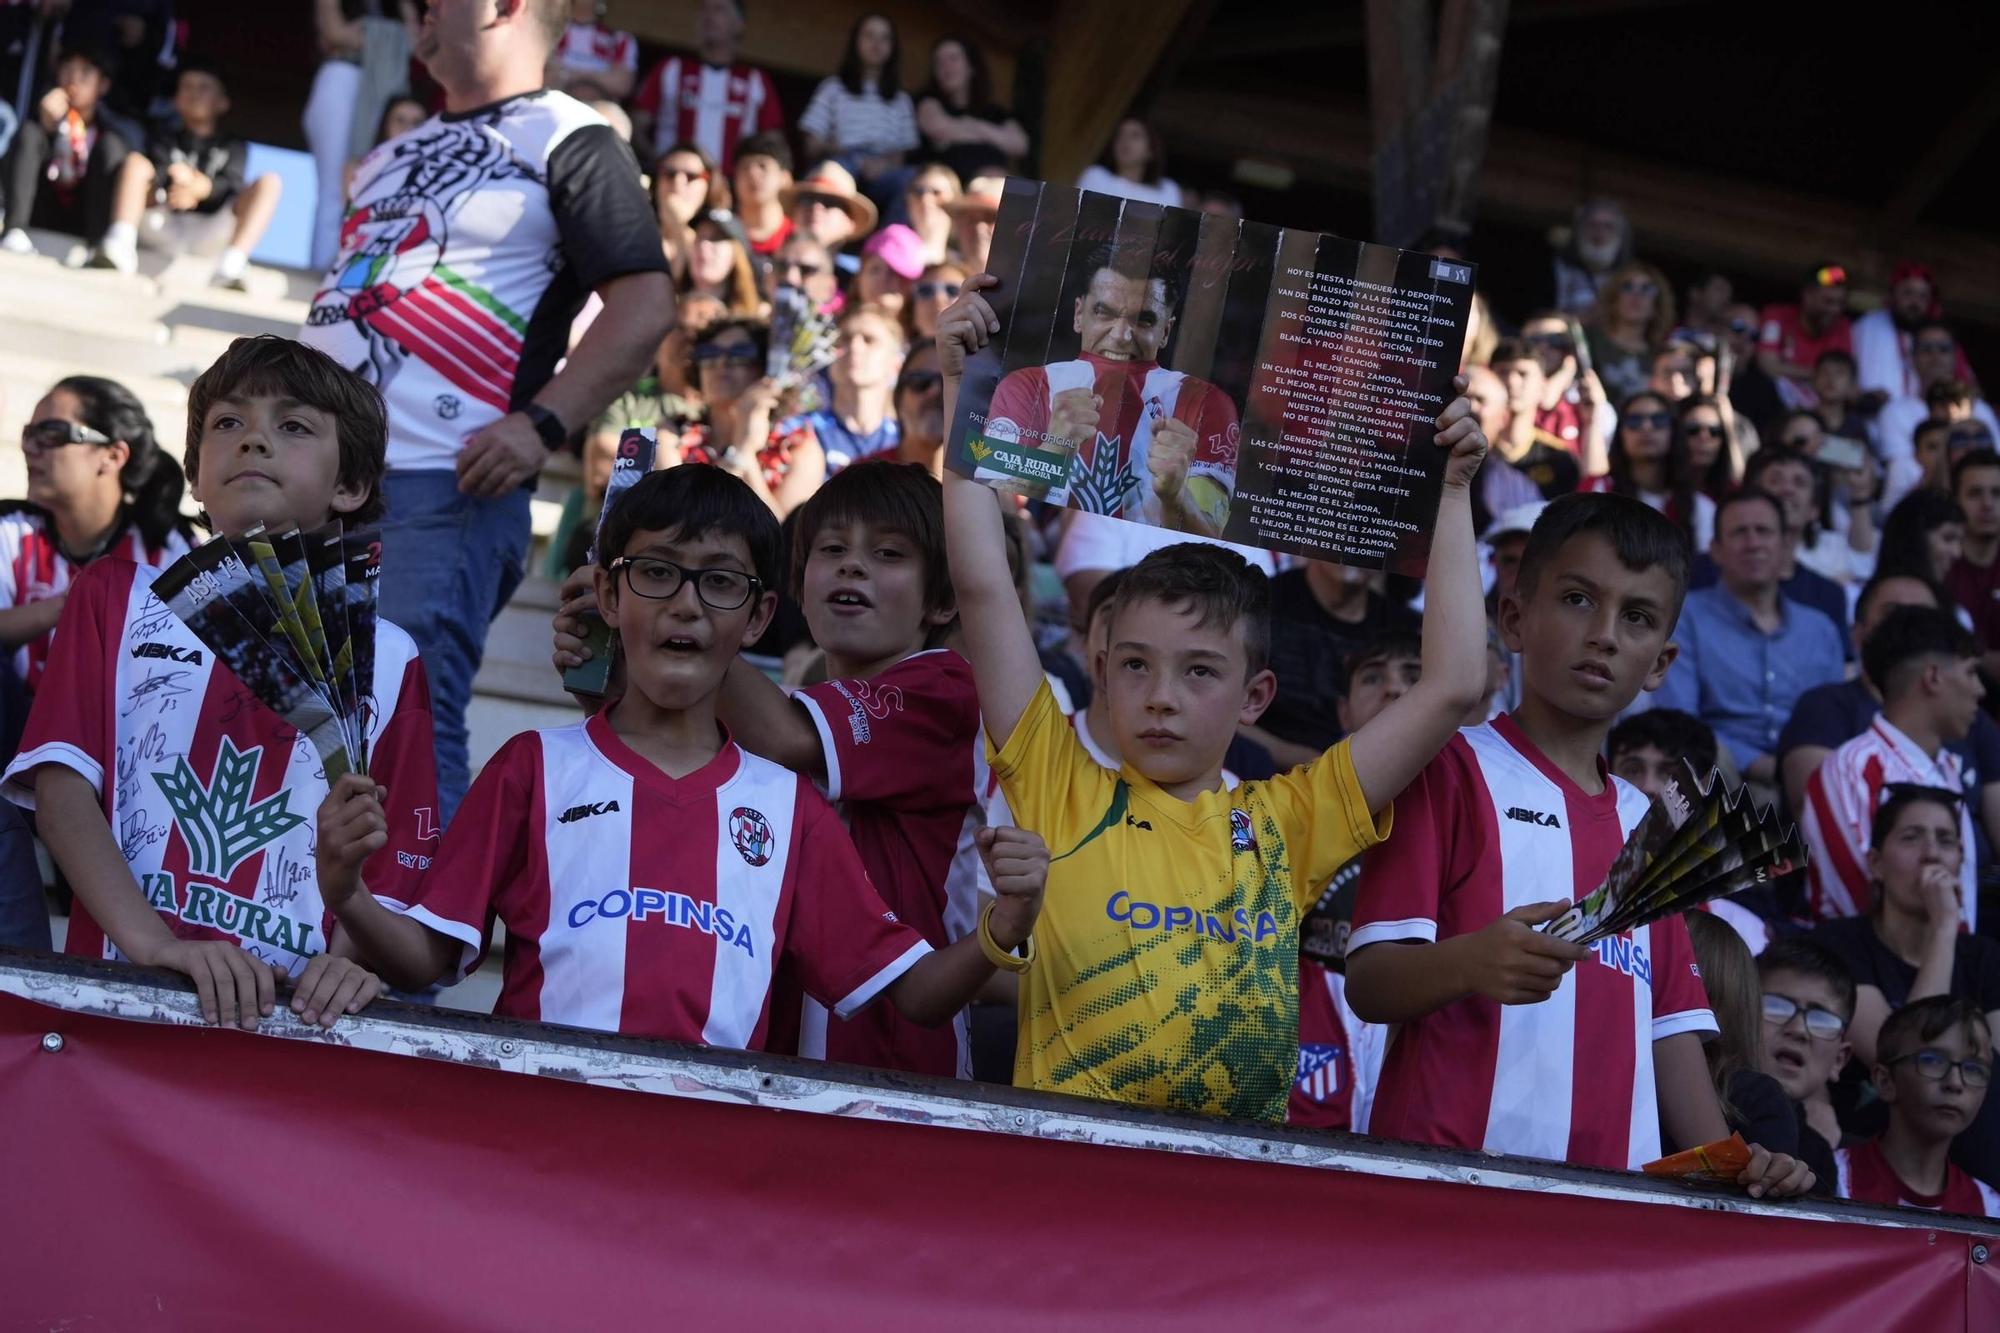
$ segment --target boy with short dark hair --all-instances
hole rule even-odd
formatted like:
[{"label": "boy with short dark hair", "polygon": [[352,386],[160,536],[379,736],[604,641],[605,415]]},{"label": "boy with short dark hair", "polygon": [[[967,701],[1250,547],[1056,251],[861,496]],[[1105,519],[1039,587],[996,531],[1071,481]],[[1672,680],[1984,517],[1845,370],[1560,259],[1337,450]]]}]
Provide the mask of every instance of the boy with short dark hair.
[{"label": "boy with short dark hair", "polygon": [[[1831,751],[1808,780],[1801,824],[1808,848],[1809,901],[1819,919],[1865,916],[1875,892],[1867,865],[1871,826],[1885,785],[1904,782],[1966,795],[1963,761],[1947,745],[1967,738],[1984,696],[1977,643],[1950,613],[1929,607],[1899,606],[1888,612],[1862,645],[1863,672],[1883,699],[1883,709],[1860,735]],[[1969,929],[1977,927],[1976,857],[1966,855],[1961,870],[1962,909]],[[1975,847],[1970,802],[1959,801],[1960,847]]]},{"label": "boy with short dark hair", "polygon": [[[1303,920],[1300,931],[1300,1046],[1297,1076],[1287,1109],[1286,1123],[1307,1128],[1365,1131],[1389,1031],[1382,1025],[1366,1023],[1353,1013],[1345,995],[1345,963],[1362,858],[1353,859],[1334,873]],[[1353,734],[1416,685],[1422,674],[1422,640],[1419,632],[1387,628],[1349,655],[1344,667],[1349,688],[1336,704],[1343,733]]]},{"label": "boy with short dark hair", "polygon": [[155,128],[144,153],[130,153],[120,169],[110,224],[100,239],[91,264],[129,274],[136,271],[138,244],[175,253],[220,254],[214,276],[221,286],[243,291],[248,260],[275,214],[283,180],[274,172],[247,179],[247,143],[218,127],[231,106],[219,66],[198,58],[189,58],[177,70],[173,106],[179,124]]},{"label": "boy with short dark hair", "polygon": [[[625,666],[624,692],[583,723],[516,736],[487,764],[453,822],[422,894],[409,903],[377,898],[358,880],[354,860],[379,815],[364,784],[342,782],[322,815],[321,872],[325,892],[345,904],[357,940],[390,978],[413,986],[468,969],[482,951],[493,915],[507,923],[505,976],[496,1014],[731,1048],[762,1049],[774,1022],[778,976],[787,972],[824,1007],[847,1018],[885,994],[905,1018],[928,1027],[949,1022],[997,967],[1018,968],[1037,912],[1045,853],[1017,831],[986,836],[997,897],[973,931],[937,951],[882,903],[836,813],[803,777],[741,748],[717,719],[726,678],[776,610],[780,539],[776,519],[741,480],[707,465],[684,465],[643,477],[615,505],[600,536],[595,602],[618,636]],[[851,716],[857,734],[877,718],[863,706]],[[916,595],[914,571],[895,595]]]},{"label": "boy with short dark hair", "polygon": [[[1185,542],[1155,551],[1126,572],[1110,604],[1109,645],[1100,674],[1122,766],[1113,774],[1085,752],[1042,679],[1033,639],[1004,568],[1001,501],[992,490],[954,474],[946,476],[945,509],[952,576],[992,763],[1016,818],[1051,844],[1053,880],[1037,959],[1023,978],[1015,1083],[1143,1105],[1279,1120],[1297,1075],[1299,919],[1330,875],[1383,833],[1377,816],[1480,696],[1485,684],[1484,625],[1469,506],[1470,483],[1486,447],[1468,402],[1460,396],[1439,417],[1436,445],[1449,452],[1430,562],[1423,681],[1368,725],[1292,772],[1226,789],[1220,771],[1237,727],[1257,720],[1271,700],[1268,579],[1229,548]],[[981,294],[999,280],[980,274],[940,319],[939,342],[949,420],[967,358],[999,331],[999,320]]]},{"label": "boy with short dark hair", "polygon": [[1655,709],[1629,716],[1611,729],[1606,744],[1609,770],[1650,797],[1660,796],[1670,778],[1686,783],[1690,766],[1699,780],[1705,782],[1717,763],[1718,751],[1713,731],[1693,715],[1675,709]]},{"label": "boy with short dark hair", "polygon": [[1800,1126],[1801,1158],[1813,1168],[1822,1188],[1831,1188],[1833,1153],[1843,1135],[1828,1090],[1849,1060],[1848,1024],[1852,1021],[1857,997],[1856,981],[1838,957],[1818,942],[1798,935],[1773,941],[1756,959],[1763,990],[1762,1023],[1764,1066],[1796,1106]]},{"label": "boy with short dark hair", "polygon": [[[298,978],[292,1008],[314,1023],[356,1011],[378,992],[312,873],[315,844],[326,845],[310,816],[328,790],[322,766],[308,742],[266,706],[151,591],[159,571],[110,556],[93,563],[72,585],[48,668],[66,688],[41,690],[18,756],[6,772],[6,797],[39,811],[38,828],[77,895],[67,940],[69,952],[170,968],[195,980],[205,1020],[253,1027],[272,1009],[275,977]],[[358,525],[379,516],[387,430],[382,399],[364,380],[299,342],[268,336],[239,339],[190,388],[185,471],[208,526],[223,536],[314,528],[336,518]],[[435,847],[437,802],[428,686],[413,644],[402,630],[382,619],[377,628],[368,740],[370,791],[379,790],[377,839],[357,857],[386,894],[412,896]]]},{"label": "boy with short dark hair", "polygon": [[1953,1140],[1973,1121],[1987,1094],[1993,1067],[1993,1046],[1987,1019],[1972,1000],[1936,995],[1908,1003],[1882,1023],[1872,1077],[1877,1094],[1888,1107],[1889,1124],[1880,1139],[1836,1153],[1839,1197],[1895,1206],[1976,1216],[2000,1217],[2000,1192],[1965,1173],[1949,1159]]},{"label": "boy with short dark hair", "polygon": [[[1605,746],[1609,770],[1650,798],[1660,798],[1670,780],[1688,783],[1690,766],[1697,781],[1706,782],[1717,765],[1718,747],[1713,731],[1693,715],[1674,709],[1653,709],[1627,717],[1611,730]],[[1754,957],[1770,942],[1770,928],[1765,915],[1777,916],[1776,902],[1762,903],[1764,914],[1735,898],[1722,898],[1704,905],[1703,909],[1721,918],[1740,936]],[[1747,899],[1769,891],[1754,889],[1743,896]]]},{"label": "boy with short dark hair", "polygon": [[[1389,1137],[1632,1170],[1659,1156],[1662,1128],[1678,1144],[1704,1144],[1729,1136],[1702,1051],[1701,1034],[1717,1030],[1682,921],[1677,916],[1586,949],[1534,929],[1598,886],[1651,801],[1607,771],[1600,754],[1610,725],[1642,689],[1657,689],[1675,655],[1671,635],[1686,586],[1690,553],[1684,533],[1640,501],[1605,493],[1560,498],[1538,519],[1521,562],[1515,593],[1500,604],[1500,631],[1523,658],[1522,704],[1514,713],[1459,733],[1396,802],[1394,833],[1365,863],[1348,959],[1348,997],[1368,1021],[1403,1025],[1384,1065],[1369,1129]],[[1791,1159],[1756,1148],[1741,1181],[1755,1194],[1802,1192],[1811,1174]]]}]

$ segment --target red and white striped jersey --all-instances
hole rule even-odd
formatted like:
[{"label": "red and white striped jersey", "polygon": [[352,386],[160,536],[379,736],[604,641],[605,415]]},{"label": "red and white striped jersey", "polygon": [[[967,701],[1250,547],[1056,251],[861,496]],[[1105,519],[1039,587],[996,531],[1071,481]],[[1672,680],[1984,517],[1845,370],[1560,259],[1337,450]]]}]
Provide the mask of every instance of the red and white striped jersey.
[{"label": "red and white striped jersey", "polygon": [[[20,751],[6,770],[5,796],[32,809],[36,769],[49,764],[74,769],[98,789],[107,821],[141,891],[179,938],[228,940],[294,974],[326,947],[333,924],[318,896],[314,857],[315,815],[328,790],[322,763],[309,741],[263,704],[152,592],[156,569],[106,557],[77,576],[60,620],[47,671],[64,686],[42,690],[30,715]],[[363,865],[364,882],[388,895],[412,896],[428,868],[438,840],[434,743],[427,680],[411,639],[388,621],[378,621],[370,720],[370,773],[388,793],[389,842]],[[122,957],[79,899],[72,910],[66,949],[84,957]]]},{"label": "red and white striped jersey", "polygon": [[637,41],[631,33],[612,29],[600,23],[572,22],[568,24],[552,58],[552,63],[571,71],[583,73],[597,73],[620,68],[636,73],[638,53]]},{"label": "red and white striped jersey", "polygon": [[[819,732],[827,775],[826,792],[846,824],[871,883],[896,916],[937,949],[974,932],[980,908],[977,877],[956,864],[964,855],[978,861],[966,831],[980,823],[974,782],[981,715],[970,666],[957,652],[938,650],[914,654],[870,679],[834,680],[795,693]],[[950,1026],[929,1029],[910,1022],[889,1006],[879,1006],[845,1024],[828,1025],[826,1006],[805,997],[797,1048],[801,1054],[880,1068],[970,1078],[970,1056],[964,1013]]]},{"label": "red and white striped jersey", "polygon": [[[1809,899],[1814,916],[1822,920],[1867,915],[1873,907],[1873,883],[1867,864],[1873,819],[1884,785],[1896,783],[1917,784],[1965,794],[1964,761],[1943,747],[1934,759],[1879,713],[1865,732],[1828,753],[1808,781],[1801,831],[1808,846]],[[1962,910],[1967,930],[1977,926],[1977,871],[1969,800],[1959,805],[1962,858]]]},{"label": "red and white striped jersey", "polygon": [[1956,1164],[1947,1162],[1944,1188],[1935,1195],[1918,1194],[1900,1179],[1884,1157],[1878,1140],[1835,1151],[1837,1182],[1836,1197],[1896,1207],[1907,1207],[1972,1216],[2000,1217],[2000,1192],[1962,1171]]},{"label": "red and white striped jersey", "polygon": [[740,63],[727,68],[706,65],[695,59],[673,55],[648,73],[635,94],[633,108],[656,118],[649,161],[656,161],[676,142],[693,142],[703,149],[725,174],[732,171],[738,142],[751,134],[783,130],[783,116],[775,88],[766,72]]},{"label": "red and white striped jersey", "polygon": [[[19,508],[0,515],[0,610],[62,596],[69,588],[78,570],[63,554],[46,517],[33,509]],[[170,532],[162,545],[149,547],[137,529],[129,527],[105,553],[159,569],[188,551],[189,545],[179,532]],[[32,695],[45,669],[53,633],[25,641],[13,651],[13,665],[17,678]]]},{"label": "red and white striped jersey", "polygon": [[761,1049],[771,1016],[773,981],[781,965],[842,1018],[861,1010],[930,949],[880,901],[834,811],[806,780],[725,740],[713,761],[680,779],[669,777],[619,739],[602,712],[575,726],[516,735],[486,764],[451,823],[434,869],[413,901],[383,903],[464,944],[460,973],[476,961],[496,915],[508,933],[498,1015],[730,1048]]},{"label": "red and white striped jersey", "polygon": [[[1406,1140],[1506,1152],[1615,1169],[1634,1169],[1661,1155],[1652,1043],[1680,1033],[1716,1030],[1683,920],[1676,916],[1598,943],[1595,957],[1571,969],[1548,1001],[1508,1007],[1475,995],[1403,1024],[1389,1048],[1369,1121],[1370,1133]],[[1386,940],[1432,942],[1477,931],[1518,906],[1580,897],[1598,887],[1650,800],[1607,772],[1602,794],[1589,796],[1551,763],[1505,714],[1489,723],[1460,731],[1397,800],[1392,834],[1364,863],[1348,957]]]}]

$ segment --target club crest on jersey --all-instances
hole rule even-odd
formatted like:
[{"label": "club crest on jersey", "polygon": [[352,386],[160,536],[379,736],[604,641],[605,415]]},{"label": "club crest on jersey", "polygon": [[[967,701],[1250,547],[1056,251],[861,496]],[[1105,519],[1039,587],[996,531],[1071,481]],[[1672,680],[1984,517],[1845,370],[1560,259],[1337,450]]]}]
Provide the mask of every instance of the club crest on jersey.
[{"label": "club crest on jersey", "polygon": [[1256,845],[1250,818],[1247,812],[1240,809],[1232,809],[1230,816],[1231,847],[1232,853],[1254,852]]},{"label": "club crest on jersey", "polygon": [[240,751],[224,736],[209,784],[203,785],[182,755],[171,772],[154,772],[153,777],[169,803],[188,849],[190,873],[226,881],[245,860],[272,842],[304,824],[305,818],[288,810],[290,791],[282,790],[254,806],[250,802],[263,756],[263,746]]},{"label": "club crest on jersey", "polygon": [[1315,1103],[1323,1103],[1341,1091],[1341,1065],[1345,1052],[1343,1046],[1330,1044],[1302,1044],[1299,1049],[1295,1084],[1299,1092]]},{"label": "club crest on jersey", "polygon": [[769,822],[762,813],[749,807],[737,807],[730,815],[729,832],[733,844],[745,861],[753,867],[760,867],[768,863],[775,849],[775,838]]}]

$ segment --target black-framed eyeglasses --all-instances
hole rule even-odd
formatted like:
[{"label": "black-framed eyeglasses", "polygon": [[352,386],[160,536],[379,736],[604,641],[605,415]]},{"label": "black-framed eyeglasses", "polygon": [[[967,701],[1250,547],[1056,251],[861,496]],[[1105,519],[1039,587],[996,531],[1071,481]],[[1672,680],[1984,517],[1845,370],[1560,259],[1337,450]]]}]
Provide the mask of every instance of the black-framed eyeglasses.
[{"label": "black-framed eyeglasses", "polygon": [[795,272],[802,278],[811,278],[827,271],[826,265],[802,263],[796,260],[777,260],[774,265],[777,272],[788,275]]},{"label": "black-framed eyeglasses", "polygon": [[1803,1014],[1805,1030],[1811,1038],[1822,1041],[1838,1040],[1846,1030],[1847,1022],[1838,1013],[1819,1005],[1802,1005],[1789,997],[1767,992],[1762,996],[1763,1017],[1765,1022],[1782,1028],[1796,1015]]},{"label": "black-framed eyeglasses", "polygon": [[1892,1067],[1905,1061],[1915,1061],[1919,1075],[1929,1081],[1943,1081],[1950,1069],[1957,1068],[1964,1086],[1970,1088],[1983,1088],[1989,1085],[1991,1074],[1991,1063],[1974,1059],[1953,1061],[1946,1052],[1933,1048],[1925,1048],[1884,1061],[1885,1065]]},{"label": "black-framed eyeglasses", "polygon": [[82,424],[58,419],[46,419],[24,424],[21,435],[21,446],[24,454],[34,456],[63,447],[74,445],[106,446],[113,442],[109,436]]},{"label": "black-framed eyeglasses", "polygon": [[921,300],[933,300],[941,294],[948,299],[956,299],[962,292],[962,284],[931,281],[916,283],[913,289],[914,295]]},{"label": "black-framed eyeglasses", "polygon": [[710,344],[697,345],[691,356],[697,365],[716,365],[720,364],[755,365],[763,359],[761,354],[753,344]]},{"label": "black-framed eyeglasses", "polygon": [[942,377],[939,371],[916,370],[904,373],[897,380],[894,392],[898,394],[905,392],[927,392],[940,385]]},{"label": "black-framed eyeglasses", "polygon": [[608,568],[614,577],[622,575],[633,594],[649,599],[666,600],[675,596],[685,582],[693,581],[698,600],[714,611],[730,611],[742,607],[754,597],[761,587],[761,581],[753,575],[729,568],[690,568],[659,557],[640,556],[615,559]]},{"label": "black-framed eyeglasses", "polygon": [[1648,413],[1630,413],[1622,421],[1628,427],[1638,428],[1651,427],[1657,429],[1667,429],[1674,423],[1670,413],[1665,411],[1657,411]]},{"label": "black-framed eyeglasses", "polygon": [[1724,429],[1719,423],[1689,422],[1684,425],[1684,432],[1691,437],[1705,437],[1722,438],[1724,434]]}]

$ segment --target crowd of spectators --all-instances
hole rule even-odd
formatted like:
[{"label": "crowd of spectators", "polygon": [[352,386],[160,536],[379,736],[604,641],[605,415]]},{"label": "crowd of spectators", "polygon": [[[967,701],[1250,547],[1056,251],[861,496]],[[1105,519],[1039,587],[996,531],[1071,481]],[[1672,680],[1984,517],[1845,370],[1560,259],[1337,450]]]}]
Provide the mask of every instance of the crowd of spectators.
[{"label": "crowd of spectators", "polygon": [[[1754,309],[1715,271],[1676,291],[1616,201],[1581,203],[1550,251],[1543,308],[1487,312],[1490,333],[1467,346],[1466,397],[1491,450],[1471,487],[1490,610],[1486,688],[1464,725],[1507,714],[1523,695],[1521,646],[1502,631],[1523,551],[1545,506],[1573,493],[1625,496],[1663,515],[1693,556],[1670,669],[1612,729],[1601,764],[1648,795],[1719,769],[1804,825],[1812,868],[1690,916],[1691,939],[1720,1029],[1707,1069],[1733,1127],[1855,1197],[1984,1211],[2000,1183],[2000,1112],[1983,1103],[2000,1009],[2000,732],[1985,706],[2000,669],[2000,430],[1931,269],[1910,260],[1866,299],[1839,258],[1802,269],[1795,299]],[[701,0],[697,49],[641,69],[638,43],[590,0],[567,4],[541,45],[458,26],[455,6],[320,1],[315,18],[323,57],[304,116],[320,179],[314,259],[332,267],[306,339],[375,379],[390,408],[383,606],[411,635],[430,675],[446,818],[468,782],[463,714],[486,631],[526,565],[525,492],[549,446],[577,448],[583,468],[542,571],[559,580],[587,567],[619,435],[634,426],[655,432],[658,468],[708,463],[741,481],[792,543],[858,522],[833,483],[847,470],[896,461],[942,477],[945,433],[939,322],[985,267],[1002,180],[1033,147],[973,41],[956,35],[907,53],[889,16],[857,18],[837,65],[796,108],[742,54],[750,10],[738,0]],[[218,254],[217,280],[236,284],[276,203],[276,178],[247,179],[222,70],[183,54],[162,71],[127,41],[96,46],[80,21],[46,52],[5,152],[2,247],[22,249],[28,225],[76,233],[95,264],[130,273],[140,245]],[[366,238],[340,224],[386,178],[385,164],[474,110],[547,169],[538,230],[511,241],[567,257],[531,284],[463,269],[528,325],[497,389],[460,378],[415,329],[318,318]],[[30,489],[0,517],[0,619],[13,735],[34,698],[70,579],[106,554],[157,567],[187,548],[179,478],[130,393],[80,376],[52,386],[23,435]],[[1421,587],[1350,567],[1252,552],[1268,579],[1275,700],[1229,744],[1227,782],[1262,780],[1312,762],[1396,702],[1422,678]],[[1123,574],[1170,537],[1068,510],[1035,508],[1009,527],[1010,554],[1042,662],[1083,745],[1109,767],[1104,638]],[[1359,861],[1325,879],[1300,930],[1300,1053],[1290,1118],[1313,1127],[1365,1130],[1390,1033],[1348,1007],[1343,976]],[[1161,136],[1137,117],[1120,122],[1079,186],[1132,199],[1233,213],[1228,196],[1194,194],[1169,177]],[[871,659],[824,638],[823,615],[787,596],[744,653],[787,687],[810,691]],[[780,372],[772,322],[804,308],[833,330],[827,356]],[[820,736],[807,729],[805,771],[833,797],[886,811]],[[979,1073],[1003,1079],[1012,1034],[1006,989],[972,1024]],[[46,919],[17,896],[0,915],[11,939],[46,942]],[[443,116],[408,94],[412,51],[442,90]],[[453,57],[452,42],[511,53],[510,78]],[[993,795],[968,776],[955,818]],[[404,362],[394,388],[381,375],[387,339]],[[4,853],[18,863],[26,827],[8,827]]]}]

